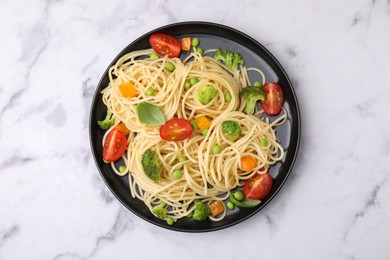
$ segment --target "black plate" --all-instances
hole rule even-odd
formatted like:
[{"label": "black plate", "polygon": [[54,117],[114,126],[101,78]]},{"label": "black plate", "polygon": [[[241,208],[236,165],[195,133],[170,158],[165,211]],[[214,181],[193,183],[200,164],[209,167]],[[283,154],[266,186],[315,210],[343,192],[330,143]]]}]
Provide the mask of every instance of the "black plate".
[{"label": "black plate", "polygon": [[[282,67],[272,54],[263,46],[255,40],[239,31],[222,25],[204,22],[185,22],[168,25],[151,31],[140,37],[126,47],[111,63],[103,75],[98,85],[93,99],[90,116],[90,138],[93,155],[102,177],[106,184],[119,201],[133,213],[151,223],[172,230],[190,232],[201,232],[212,231],[228,227],[238,223],[252,216],[266,206],[279,191],[289,175],[294,163],[298,150],[300,135],[300,118],[298,104],[291,82]],[[209,220],[198,222],[188,218],[179,219],[173,226],[168,226],[165,221],[158,219],[152,215],[142,201],[131,197],[129,189],[128,177],[117,176],[112,170],[110,166],[104,163],[102,159],[102,139],[104,132],[95,123],[105,117],[106,107],[102,101],[100,92],[109,84],[108,69],[121,57],[125,54],[135,50],[150,48],[148,41],[150,35],[157,32],[170,34],[178,37],[191,36],[200,38],[201,46],[204,50],[215,48],[227,49],[241,53],[244,59],[246,67],[258,67],[265,73],[267,81],[279,82],[283,89],[285,97],[284,107],[288,114],[288,121],[282,126],[276,128],[277,135],[286,151],[283,161],[271,167],[270,173],[274,178],[274,184],[270,193],[257,208],[245,209],[236,207],[233,211],[229,210],[227,215],[222,221],[214,222]]]}]

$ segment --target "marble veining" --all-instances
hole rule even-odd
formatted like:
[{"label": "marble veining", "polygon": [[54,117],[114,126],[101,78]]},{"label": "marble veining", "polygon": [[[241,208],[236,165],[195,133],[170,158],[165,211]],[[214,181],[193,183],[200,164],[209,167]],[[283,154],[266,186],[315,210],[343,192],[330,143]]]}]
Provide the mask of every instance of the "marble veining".
[{"label": "marble veining", "polygon": [[[390,70],[390,0],[324,1],[221,1],[138,0],[94,1],[55,0],[17,1],[5,0],[0,3],[1,16],[0,78],[0,259],[88,260],[93,259],[250,259],[390,259],[390,169],[390,121],[388,116],[390,95],[388,75]],[[99,176],[89,147],[88,126],[90,107],[96,87],[107,66],[125,46],[148,31],[166,24],[190,20],[220,23],[242,31],[263,44],[280,61],[293,83],[300,104],[302,123],[301,145],[295,166],[283,188],[270,204],[259,213],[242,223],[217,232],[192,234],[169,231],[153,225],[139,218],[119,203]]]}]

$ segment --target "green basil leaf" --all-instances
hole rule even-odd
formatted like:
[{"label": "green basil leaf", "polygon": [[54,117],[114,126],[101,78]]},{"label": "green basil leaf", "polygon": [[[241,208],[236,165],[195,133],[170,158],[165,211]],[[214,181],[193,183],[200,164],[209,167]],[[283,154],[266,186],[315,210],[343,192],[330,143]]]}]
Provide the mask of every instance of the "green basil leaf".
[{"label": "green basil leaf", "polygon": [[139,121],[145,124],[157,126],[160,125],[164,125],[166,121],[163,113],[161,109],[158,107],[147,102],[142,102],[137,105],[136,110],[136,111]]}]

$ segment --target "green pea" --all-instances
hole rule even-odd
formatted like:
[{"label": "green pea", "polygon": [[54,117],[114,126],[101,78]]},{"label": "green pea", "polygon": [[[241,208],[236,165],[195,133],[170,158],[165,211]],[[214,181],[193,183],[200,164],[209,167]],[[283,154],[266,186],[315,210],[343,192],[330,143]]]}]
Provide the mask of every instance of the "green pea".
[{"label": "green pea", "polygon": [[227,102],[231,102],[232,96],[230,92],[226,92],[224,95],[225,101]]},{"label": "green pea", "polygon": [[208,134],[209,129],[205,129],[202,131],[202,135],[205,136]]},{"label": "green pea", "polygon": [[193,47],[197,47],[200,43],[200,41],[198,37],[194,37],[192,40],[192,45]]},{"label": "green pea", "polygon": [[180,179],[182,176],[182,171],[177,169],[178,170],[174,170],[173,174],[172,172],[172,177],[175,179]]},{"label": "green pea", "polygon": [[237,190],[233,193],[234,199],[235,197],[238,201],[242,201],[244,199],[244,195],[242,191],[241,190]]},{"label": "green pea", "polygon": [[197,47],[196,49],[196,53],[197,51],[202,57],[204,53],[204,51],[201,47]]},{"label": "green pea", "polygon": [[187,159],[187,157],[185,156],[180,156],[179,158],[179,162],[185,162]]},{"label": "green pea", "polygon": [[119,171],[122,173],[126,171],[126,166],[122,165],[119,167]]},{"label": "green pea", "polygon": [[168,225],[173,225],[174,222],[172,218],[167,218],[167,220],[166,221]]},{"label": "green pea", "polygon": [[103,161],[105,164],[109,164],[110,162],[103,159]]},{"label": "green pea", "polygon": [[258,81],[254,82],[253,86],[257,87],[261,87],[262,85],[262,83]]},{"label": "green pea", "polygon": [[151,96],[154,94],[154,89],[152,87],[148,87],[150,88],[146,89],[146,93],[145,91],[146,95]]},{"label": "green pea", "polygon": [[175,69],[175,65],[171,62],[167,62],[165,65],[165,67],[168,71],[173,72]]},{"label": "green pea", "polygon": [[190,82],[191,86],[192,86],[199,82],[199,79],[196,77],[192,77],[191,79],[190,77]]},{"label": "green pea", "polygon": [[268,146],[269,142],[268,143],[268,139],[264,138],[260,141],[262,142],[260,143],[262,147],[264,147]]},{"label": "green pea", "polygon": [[195,120],[191,120],[190,123],[192,127],[192,128],[194,131],[198,130],[198,126]]},{"label": "green pea", "polygon": [[185,83],[184,87],[187,89],[189,89],[191,86],[191,84],[189,80],[188,79]]},{"label": "green pea", "polygon": [[219,154],[221,151],[221,146],[219,145],[214,145],[212,148],[212,153],[215,154]]},{"label": "green pea", "polygon": [[150,60],[153,61],[158,59],[159,57],[156,53],[152,53],[150,56]]},{"label": "green pea", "polygon": [[227,204],[227,207],[231,210],[232,210],[236,207],[235,206],[230,200]]}]

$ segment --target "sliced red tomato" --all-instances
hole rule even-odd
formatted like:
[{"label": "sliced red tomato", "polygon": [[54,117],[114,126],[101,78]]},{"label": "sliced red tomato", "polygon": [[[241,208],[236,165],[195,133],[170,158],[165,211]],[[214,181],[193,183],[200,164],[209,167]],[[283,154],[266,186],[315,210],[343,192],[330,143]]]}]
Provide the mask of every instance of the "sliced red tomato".
[{"label": "sliced red tomato", "polygon": [[193,130],[190,121],[187,120],[182,118],[174,118],[168,121],[167,121],[165,125],[161,126],[160,131],[160,136],[163,140],[172,141],[178,141],[183,140],[191,136]]},{"label": "sliced red tomato", "polygon": [[105,142],[103,148],[103,158],[104,160],[109,162],[113,162],[119,159],[125,151],[127,147],[127,140],[125,134],[120,131],[116,129],[113,129],[108,135],[105,140]]},{"label": "sliced red tomato", "polygon": [[268,195],[271,189],[273,184],[273,180],[271,175],[269,173],[265,173],[263,174],[255,174],[254,176],[247,180],[245,182],[243,190],[245,197],[255,200],[259,200],[263,198],[267,195]]},{"label": "sliced red tomato", "polygon": [[168,55],[169,58],[178,57],[179,57],[182,47],[182,45],[180,41],[176,38],[168,34],[156,33],[157,34],[152,34],[149,39],[149,42],[154,51],[160,56],[163,57],[167,55]]},{"label": "sliced red tomato", "polygon": [[266,97],[265,101],[260,101],[262,107],[264,111],[267,115],[275,115],[279,114],[283,105],[284,99],[284,95],[281,87],[278,83],[270,82],[263,85],[262,90],[266,93]]}]

